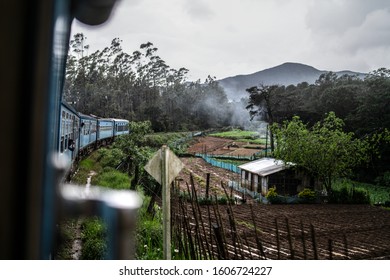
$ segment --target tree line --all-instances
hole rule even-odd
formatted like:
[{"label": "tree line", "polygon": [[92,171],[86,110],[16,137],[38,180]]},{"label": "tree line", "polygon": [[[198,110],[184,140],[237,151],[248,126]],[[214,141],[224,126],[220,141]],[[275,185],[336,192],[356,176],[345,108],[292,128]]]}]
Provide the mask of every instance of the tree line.
[{"label": "tree line", "polygon": [[[271,146],[276,155],[286,160],[298,163],[306,168],[310,169],[331,186],[331,174],[342,175],[353,166],[353,176],[360,181],[367,181],[382,180],[382,184],[390,184],[390,162],[390,70],[383,67],[368,74],[362,79],[357,76],[351,75],[337,76],[333,71],[321,75],[313,85],[305,82],[295,85],[284,86],[276,85],[258,85],[247,89],[249,96],[247,108],[252,118],[260,118],[267,121],[274,128],[270,130],[271,136]],[[278,147],[275,148],[274,139],[278,141]]]},{"label": "tree line", "polygon": [[158,54],[158,49],[150,42],[140,45],[140,49],[130,53],[126,52],[121,45],[122,41],[118,38],[113,39],[110,46],[90,54],[86,36],[81,33],[75,35],[71,41],[68,55],[64,93],[65,100],[74,106],[76,110],[86,114],[92,114],[102,117],[118,117],[134,121],[151,121],[153,131],[183,131],[213,128],[227,126],[231,123],[233,104],[229,103],[225,93],[214,77],[209,76],[203,83],[199,80],[192,82],[188,81],[186,76],[189,70],[184,67],[177,69],[171,68]]}]

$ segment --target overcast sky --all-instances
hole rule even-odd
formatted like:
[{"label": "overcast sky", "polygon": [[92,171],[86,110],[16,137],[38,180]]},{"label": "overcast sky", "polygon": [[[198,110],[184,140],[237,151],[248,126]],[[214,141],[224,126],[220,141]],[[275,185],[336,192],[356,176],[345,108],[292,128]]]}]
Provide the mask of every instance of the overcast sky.
[{"label": "overcast sky", "polygon": [[367,72],[383,67],[390,68],[390,0],[385,0],[120,0],[117,5],[109,21],[103,25],[95,27],[88,27],[75,21],[72,28],[72,33],[84,32],[92,50],[101,49],[110,45],[112,39],[117,37],[121,39],[124,50],[129,54],[138,49],[141,44],[150,41],[159,49],[157,54],[172,68],[186,67],[190,71],[188,76],[190,80],[205,79],[208,75],[215,76],[219,79],[240,74],[249,74],[287,62],[298,62],[310,65],[321,70],[347,70]]}]

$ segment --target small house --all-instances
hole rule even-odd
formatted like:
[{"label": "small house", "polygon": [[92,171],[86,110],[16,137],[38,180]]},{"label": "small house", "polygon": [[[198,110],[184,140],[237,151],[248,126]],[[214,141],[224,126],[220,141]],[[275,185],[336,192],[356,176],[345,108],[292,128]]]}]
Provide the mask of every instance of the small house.
[{"label": "small house", "polygon": [[278,194],[285,195],[295,195],[306,187],[310,187],[316,189],[320,188],[320,184],[311,176],[296,168],[291,168],[296,165],[292,163],[286,163],[281,160],[277,160],[273,158],[263,158],[258,160],[253,161],[240,165],[241,174],[240,178],[242,187],[247,188],[248,190],[257,192],[265,195],[271,187],[275,186]]}]

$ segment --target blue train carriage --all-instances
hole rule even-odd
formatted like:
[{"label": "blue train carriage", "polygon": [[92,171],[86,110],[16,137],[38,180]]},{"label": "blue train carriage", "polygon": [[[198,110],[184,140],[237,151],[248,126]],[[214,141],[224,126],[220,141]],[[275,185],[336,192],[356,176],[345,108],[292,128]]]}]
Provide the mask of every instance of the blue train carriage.
[{"label": "blue train carriage", "polygon": [[105,145],[106,145],[112,142],[114,137],[114,119],[100,118],[97,121],[97,141],[98,146]]},{"label": "blue train carriage", "polygon": [[80,149],[80,153],[83,154],[87,154],[92,150],[94,149],[96,144],[97,138],[97,119],[98,118],[80,113],[79,112],[80,118]]},{"label": "blue train carriage", "polygon": [[114,136],[117,136],[125,134],[129,134],[129,121],[124,119],[112,119],[114,123]]},{"label": "blue train carriage", "polygon": [[69,167],[76,157],[77,157],[80,145],[79,140],[79,132],[80,118],[78,112],[70,105],[63,101],[61,102],[60,117],[60,123],[59,138],[58,149],[60,157],[64,158],[69,165]]}]

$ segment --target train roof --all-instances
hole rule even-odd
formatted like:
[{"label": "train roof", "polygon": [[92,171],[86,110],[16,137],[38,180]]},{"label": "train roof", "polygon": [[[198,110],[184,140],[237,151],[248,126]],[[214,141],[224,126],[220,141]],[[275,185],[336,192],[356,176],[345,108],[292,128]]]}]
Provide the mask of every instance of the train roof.
[{"label": "train roof", "polygon": [[61,105],[65,107],[65,108],[69,110],[73,113],[77,115],[80,115],[79,112],[77,112],[75,108],[65,101],[63,99],[61,102]]},{"label": "train roof", "polygon": [[96,117],[92,117],[92,116],[80,113],[79,114],[80,118],[85,119],[93,120],[97,120],[97,118]]},{"label": "train roof", "polygon": [[118,122],[125,122],[129,123],[129,121],[125,119],[120,119],[112,118],[113,121]]},{"label": "train roof", "polygon": [[111,118],[97,118],[99,122],[100,121],[111,121],[112,123],[113,119]]}]

